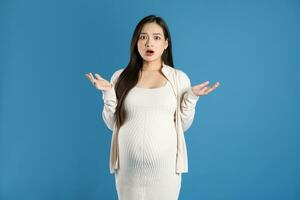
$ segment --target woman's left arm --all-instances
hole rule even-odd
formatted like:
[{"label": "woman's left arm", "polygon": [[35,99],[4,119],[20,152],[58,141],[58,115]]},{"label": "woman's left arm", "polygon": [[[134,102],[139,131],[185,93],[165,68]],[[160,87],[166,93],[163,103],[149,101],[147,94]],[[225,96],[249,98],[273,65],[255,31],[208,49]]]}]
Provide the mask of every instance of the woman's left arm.
[{"label": "woman's left arm", "polygon": [[192,124],[194,117],[195,113],[195,109],[198,99],[199,101],[199,96],[197,96],[193,93],[190,80],[186,73],[180,70],[178,70],[179,74],[179,86],[180,84],[179,94],[181,98],[180,107],[180,115],[182,123],[182,127],[184,132],[190,128]]},{"label": "woman's left arm", "polygon": [[217,81],[212,87],[208,86],[209,81],[204,82],[194,86],[191,86],[191,82],[187,74],[180,70],[178,70],[180,75],[180,79],[179,79],[181,87],[180,91],[181,99],[181,112],[180,117],[181,115],[182,126],[184,131],[188,130],[192,124],[194,118],[195,112],[195,108],[200,96],[203,96],[208,94],[215,89],[220,85]]}]

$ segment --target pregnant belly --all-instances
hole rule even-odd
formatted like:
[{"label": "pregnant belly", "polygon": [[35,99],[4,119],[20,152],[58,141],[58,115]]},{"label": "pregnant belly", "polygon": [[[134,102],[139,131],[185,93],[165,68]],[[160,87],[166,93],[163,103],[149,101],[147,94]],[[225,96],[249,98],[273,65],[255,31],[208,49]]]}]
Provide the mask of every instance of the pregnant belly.
[{"label": "pregnant belly", "polygon": [[125,159],[126,163],[130,163],[141,167],[147,165],[158,165],[170,159],[175,159],[177,142],[175,126],[171,123],[167,123],[147,124],[149,125],[142,124],[136,125],[136,123],[127,123],[122,126],[119,132],[118,140],[119,146],[119,151],[121,166]]}]

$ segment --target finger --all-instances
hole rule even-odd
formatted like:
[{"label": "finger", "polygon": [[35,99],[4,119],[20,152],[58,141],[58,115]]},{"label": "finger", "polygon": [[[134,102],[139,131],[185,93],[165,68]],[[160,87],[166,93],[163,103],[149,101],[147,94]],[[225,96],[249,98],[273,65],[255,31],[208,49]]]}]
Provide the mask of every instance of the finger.
[{"label": "finger", "polygon": [[199,85],[203,87],[208,84],[209,84],[209,81],[206,81],[202,83]]},{"label": "finger", "polygon": [[96,79],[103,80],[104,80],[100,75],[96,73],[95,75]]},{"label": "finger", "polygon": [[89,76],[93,79],[94,78],[92,73],[89,73]]},{"label": "finger", "polygon": [[219,82],[216,82],[211,88],[212,90],[216,89],[219,85]]},{"label": "finger", "polygon": [[92,73],[89,73],[90,77],[91,77],[91,81],[94,82],[96,80],[93,76]]},{"label": "finger", "polygon": [[219,85],[218,81],[217,83],[215,83],[212,87],[208,88],[205,92],[207,94],[214,90],[215,89],[219,86]]},{"label": "finger", "polygon": [[92,79],[90,75],[89,74],[85,74],[86,77],[91,81],[92,81]]},{"label": "finger", "polygon": [[95,82],[93,78],[89,75],[88,74],[88,78],[93,85]]},{"label": "finger", "polygon": [[86,74],[85,74],[88,78],[92,79],[92,77],[90,73]]},{"label": "finger", "polygon": [[96,85],[96,78],[95,80],[91,73],[88,74],[89,79],[93,85]]},{"label": "finger", "polygon": [[203,93],[207,94],[209,93],[214,89],[212,87],[210,88],[209,88]]},{"label": "finger", "polygon": [[205,86],[209,84],[209,81],[205,81],[207,82],[204,82],[200,84],[195,86],[197,89],[201,89]]},{"label": "finger", "polygon": [[202,94],[203,93],[207,93],[205,92],[210,88],[207,86],[201,89]]},{"label": "finger", "polygon": [[207,94],[214,90],[215,88],[215,84],[214,86],[207,88],[204,93]]}]

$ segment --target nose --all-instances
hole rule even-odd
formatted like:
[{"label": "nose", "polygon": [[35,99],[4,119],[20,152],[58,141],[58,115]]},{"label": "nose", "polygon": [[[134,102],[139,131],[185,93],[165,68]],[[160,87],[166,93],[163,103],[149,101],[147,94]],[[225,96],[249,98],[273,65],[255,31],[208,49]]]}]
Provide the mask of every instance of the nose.
[{"label": "nose", "polygon": [[149,37],[146,42],[146,46],[148,47],[152,45],[152,41],[150,37]]}]

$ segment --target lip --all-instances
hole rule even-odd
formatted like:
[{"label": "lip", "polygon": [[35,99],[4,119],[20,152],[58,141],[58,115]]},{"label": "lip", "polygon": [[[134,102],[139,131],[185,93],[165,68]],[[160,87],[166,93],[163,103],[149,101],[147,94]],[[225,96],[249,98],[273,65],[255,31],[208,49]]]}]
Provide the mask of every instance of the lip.
[{"label": "lip", "polygon": [[[147,49],[145,53],[147,56],[151,56],[154,55],[155,51],[151,49]],[[152,53],[147,52],[149,51],[152,51]]]},{"label": "lip", "polygon": [[154,55],[154,53],[146,53],[145,55],[150,57]]},{"label": "lip", "polygon": [[152,49],[146,49],[146,54],[148,50],[149,51],[153,51],[153,53],[156,52]]}]

